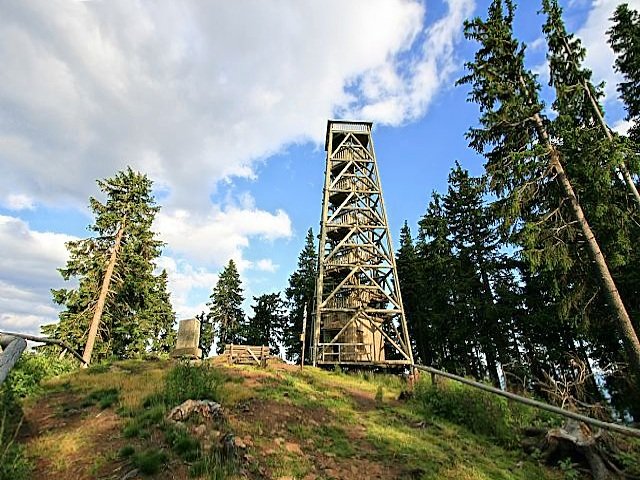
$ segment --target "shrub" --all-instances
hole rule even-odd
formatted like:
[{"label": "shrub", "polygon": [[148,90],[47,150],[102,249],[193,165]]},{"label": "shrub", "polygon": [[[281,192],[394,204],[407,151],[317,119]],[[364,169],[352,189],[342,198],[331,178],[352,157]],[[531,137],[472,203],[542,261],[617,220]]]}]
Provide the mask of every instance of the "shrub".
[{"label": "shrub", "polygon": [[11,371],[8,377],[11,382],[13,391],[17,397],[25,397],[38,391],[41,381],[78,369],[78,362],[72,358],[65,358],[61,359],[41,353],[27,352],[23,352],[18,361]]},{"label": "shrub", "polygon": [[437,416],[466,427],[474,433],[489,437],[497,441],[504,446],[511,447],[517,444],[520,429],[527,425],[554,424],[553,418],[543,412],[539,412],[529,407],[511,402],[504,398],[479,390],[471,388],[452,382],[441,381],[436,385],[425,382],[419,383],[416,387],[415,399],[421,406],[426,416]]},{"label": "shrub", "polygon": [[219,390],[224,380],[221,374],[207,364],[193,365],[185,362],[181,362],[172,368],[167,375],[164,391],[164,401],[169,409],[189,399],[198,400],[219,400]]},{"label": "shrub", "polygon": [[21,408],[16,399],[12,389],[11,381],[7,378],[4,384],[0,390],[0,480],[25,480],[31,478],[32,465],[27,458],[22,447],[15,442],[15,438],[21,425],[23,416]]}]

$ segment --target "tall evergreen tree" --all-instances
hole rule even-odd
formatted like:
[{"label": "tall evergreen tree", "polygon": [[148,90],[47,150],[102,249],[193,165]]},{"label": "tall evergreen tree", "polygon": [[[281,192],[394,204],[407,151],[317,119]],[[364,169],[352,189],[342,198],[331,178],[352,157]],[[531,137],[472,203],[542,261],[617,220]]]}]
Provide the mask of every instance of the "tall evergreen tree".
[{"label": "tall evergreen tree", "polygon": [[[448,227],[442,205],[442,197],[434,191],[426,212],[419,222],[419,231],[415,249],[418,260],[418,276],[421,286],[415,316],[406,320],[415,338],[419,358],[428,364],[462,374],[466,373],[465,368],[460,366],[459,358],[464,357],[466,366],[467,344],[456,335],[461,331],[452,324],[452,316],[453,263],[452,248],[448,235]],[[464,352],[461,356],[458,351]]]},{"label": "tall evergreen tree", "polygon": [[254,311],[254,316],[249,319],[246,329],[245,334],[247,344],[252,345],[259,345],[270,346],[275,353],[279,354],[280,348],[283,338],[283,330],[285,319],[285,312],[284,303],[279,293],[265,294],[254,298],[255,303],[252,307]]},{"label": "tall evergreen tree", "polygon": [[481,43],[474,60],[466,65],[470,72],[458,82],[472,84],[470,99],[479,104],[481,112],[480,127],[470,129],[468,136],[471,146],[487,158],[485,166],[491,190],[498,196],[502,219],[506,227],[510,228],[523,248],[523,253],[532,264],[546,268],[555,267],[568,268],[576,261],[569,246],[575,244],[578,234],[586,244],[586,252],[594,263],[596,276],[604,291],[634,371],[640,373],[640,344],[629,315],[623,303],[601,249],[587,220],[565,169],[562,156],[553,137],[549,134],[549,122],[542,113],[543,105],[538,96],[539,87],[533,74],[524,67],[524,47],[513,37],[512,22],[515,8],[511,0],[495,0],[490,4],[487,21],[478,18],[465,22],[465,37]]},{"label": "tall evergreen tree", "polygon": [[[90,207],[95,216],[95,221],[89,228],[96,236],[66,243],[70,256],[66,266],[59,270],[64,280],[77,279],[79,284],[77,288],[52,290],[54,302],[63,306],[59,323],[44,326],[43,330],[47,335],[64,340],[76,349],[85,348],[86,359],[116,356],[121,358],[137,356],[151,350],[159,352],[168,350],[175,319],[167,291],[166,272],[154,276],[154,261],[160,254],[161,243],[150,228],[159,209],[155,204],[151,191],[152,182],[147,176],[129,169],[97,183],[107,199],[104,203],[95,198],[90,198]],[[95,332],[95,350],[89,341]]]},{"label": "tall evergreen tree", "polygon": [[305,316],[307,324],[305,334],[305,362],[310,360],[310,341],[312,333],[311,325],[318,262],[313,231],[310,227],[307,233],[303,250],[299,253],[297,268],[289,278],[289,284],[285,291],[285,296],[288,309],[287,321],[284,329],[283,342],[287,359],[300,363],[301,337]]},{"label": "tall evergreen tree", "polygon": [[630,8],[627,3],[623,3],[616,8],[613,18],[613,27],[608,31],[610,44],[616,55],[615,69],[623,75],[624,79],[618,86],[618,90],[627,110],[627,119],[632,121],[633,125],[630,131],[631,136],[636,142],[640,142],[640,16],[639,12]]},{"label": "tall evergreen tree", "polygon": [[207,316],[208,320],[212,322],[217,340],[217,354],[223,353],[226,344],[233,343],[239,344],[243,342],[242,334],[245,321],[245,316],[241,306],[244,299],[242,295],[243,290],[241,286],[241,280],[234,261],[231,259],[220,275],[217,283],[213,290],[208,305],[210,309]]}]

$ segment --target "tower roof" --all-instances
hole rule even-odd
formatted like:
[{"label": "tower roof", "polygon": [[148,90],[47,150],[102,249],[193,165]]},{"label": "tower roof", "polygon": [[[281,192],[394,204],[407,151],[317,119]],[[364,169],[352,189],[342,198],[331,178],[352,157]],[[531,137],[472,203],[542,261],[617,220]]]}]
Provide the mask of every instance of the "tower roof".
[{"label": "tower roof", "polygon": [[325,151],[327,151],[328,145],[329,135],[332,130],[335,131],[349,132],[360,133],[369,133],[372,126],[372,122],[351,120],[328,120],[325,141]]}]

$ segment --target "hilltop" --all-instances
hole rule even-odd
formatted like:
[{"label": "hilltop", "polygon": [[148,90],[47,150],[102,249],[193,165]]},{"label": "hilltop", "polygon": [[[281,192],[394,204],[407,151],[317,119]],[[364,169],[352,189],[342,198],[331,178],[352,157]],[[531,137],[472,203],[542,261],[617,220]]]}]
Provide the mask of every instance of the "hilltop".
[{"label": "hilltop", "polygon": [[[303,372],[291,365],[273,364],[265,369],[211,362],[199,367],[163,361],[124,361],[67,374],[46,382],[41,393],[23,403],[25,418],[19,439],[34,467],[30,477],[42,479],[137,478],[206,478],[343,479],[356,478],[401,479],[563,479],[562,471],[543,466],[517,448],[509,448],[510,438],[496,429],[494,439],[426,412],[422,399],[397,400],[406,385],[403,378],[372,373],[349,374],[306,367]],[[164,420],[168,409],[188,396],[217,399],[222,405],[224,420],[189,420],[185,429]],[[233,445],[239,460],[230,462],[223,454],[225,442]],[[494,414],[486,404],[478,407],[490,417]],[[503,418],[488,418],[491,424],[500,425]]]}]

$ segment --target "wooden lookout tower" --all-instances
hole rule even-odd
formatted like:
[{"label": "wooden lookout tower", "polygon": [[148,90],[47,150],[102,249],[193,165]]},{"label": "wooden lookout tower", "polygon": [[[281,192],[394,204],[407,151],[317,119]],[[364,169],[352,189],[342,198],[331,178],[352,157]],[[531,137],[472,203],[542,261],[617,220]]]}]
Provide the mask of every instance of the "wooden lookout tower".
[{"label": "wooden lookout tower", "polygon": [[412,365],[413,361],[407,326],[401,299],[394,256],[371,134],[372,123],[356,121],[330,121],[327,126],[325,149],[327,153],[319,250],[318,277],[316,287],[316,301],[311,349],[313,365],[348,365],[371,366]]}]

